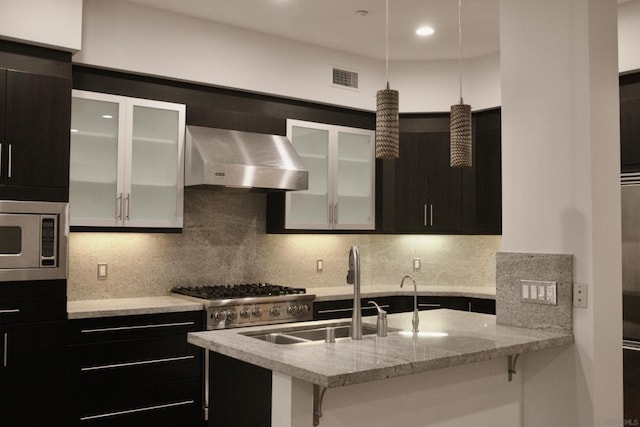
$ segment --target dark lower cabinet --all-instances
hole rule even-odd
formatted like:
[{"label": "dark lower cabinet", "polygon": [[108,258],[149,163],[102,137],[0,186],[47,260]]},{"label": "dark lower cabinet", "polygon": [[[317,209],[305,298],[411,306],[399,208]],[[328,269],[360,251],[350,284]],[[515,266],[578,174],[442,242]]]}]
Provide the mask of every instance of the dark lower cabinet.
[{"label": "dark lower cabinet", "polygon": [[69,379],[69,403],[67,426],[115,426],[194,427],[203,425],[204,366],[202,349],[187,343],[187,332],[203,330],[203,311],[111,317],[94,319],[70,320],[69,325],[68,341],[69,355],[68,371]]},{"label": "dark lower cabinet", "polygon": [[[491,314],[495,314],[496,311],[495,300],[491,299],[450,296],[420,296],[418,299],[418,310],[426,310],[444,308],[457,310]],[[414,306],[414,298],[411,296],[390,296],[392,297],[362,298],[362,316],[369,316],[377,314],[374,306],[367,303],[370,301],[374,301],[380,305],[389,313],[399,313],[412,311]],[[314,311],[314,320],[324,320],[344,318],[351,318],[353,311],[353,301],[349,299],[347,300],[338,300],[314,302],[313,313]]]},{"label": "dark lower cabinet", "polygon": [[17,282],[0,282],[0,391],[0,425],[15,427],[44,425],[64,425],[66,402],[66,372],[64,368],[66,359],[66,280],[57,281]]},{"label": "dark lower cabinet", "polygon": [[271,427],[272,379],[272,371],[214,352],[209,352],[210,370],[209,383],[211,383],[209,409],[209,427],[248,426]]}]

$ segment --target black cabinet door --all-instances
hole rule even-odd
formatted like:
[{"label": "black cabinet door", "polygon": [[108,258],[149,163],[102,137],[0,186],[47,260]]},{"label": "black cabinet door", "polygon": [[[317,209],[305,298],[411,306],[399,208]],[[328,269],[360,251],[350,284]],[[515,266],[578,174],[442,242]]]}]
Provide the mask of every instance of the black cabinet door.
[{"label": "black cabinet door", "polygon": [[398,232],[439,233],[458,233],[461,229],[461,170],[450,167],[449,152],[449,132],[444,132],[400,133],[400,156],[395,165],[394,183],[395,189],[395,223],[394,230]]},{"label": "black cabinet door", "polygon": [[7,186],[24,187],[51,187],[64,188],[68,187],[70,114],[71,108],[71,79],[9,70],[6,74],[5,115],[4,147],[6,144],[6,158],[8,165],[4,171]]},{"label": "black cabinet door", "polygon": [[428,181],[429,137],[428,133],[400,133],[400,156],[395,165],[395,231],[425,231],[428,227]]},{"label": "black cabinet door", "polygon": [[42,425],[45,418],[48,425],[64,425],[66,403],[65,338],[65,322],[47,322],[45,323],[29,323],[8,325],[0,328],[0,336],[2,343],[2,360],[0,365],[2,389],[6,391],[0,401],[0,424],[14,427]]},{"label": "black cabinet door", "polygon": [[6,183],[6,174],[8,162],[8,144],[6,143],[5,132],[6,98],[6,82],[7,70],[0,68],[0,190]]},{"label": "black cabinet door", "polygon": [[429,155],[428,168],[429,188],[428,231],[436,233],[460,233],[462,224],[462,200],[461,185],[462,181],[461,168],[450,168],[449,132],[434,132],[429,134]]},{"label": "black cabinet door", "polygon": [[473,146],[473,167],[463,169],[462,209],[463,215],[463,233],[468,234],[501,234],[502,230],[501,155],[501,112],[499,109],[479,113],[474,116],[473,133],[474,137]]}]

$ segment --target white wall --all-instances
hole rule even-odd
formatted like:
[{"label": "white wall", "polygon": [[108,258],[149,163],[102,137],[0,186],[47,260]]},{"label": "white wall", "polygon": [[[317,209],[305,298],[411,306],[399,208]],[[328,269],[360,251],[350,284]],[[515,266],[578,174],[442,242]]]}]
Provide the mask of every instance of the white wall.
[{"label": "white wall", "polygon": [[[575,348],[558,354],[552,359],[537,357],[528,358],[524,373],[525,426],[546,426],[565,425],[588,426],[622,425],[621,298],[620,188],[619,183],[619,126],[616,12],[616,0],[501,0],[502,147],[503,193],[503,251],[574,254],[574,282],[588,284],[588,309],[574,309]],[[545,402],[543,412],[526,405],[526,401]],[[571,413],[562,423],[558,423],[557,414]]]},{"label": "white wall", "polygon": [[81,48],[82,6],[82,0],[1,0],[0,5],[0,38],[75,52]]},{"label": "white wall", "polygon": [[[198,19],[174,14],[118,0],[85,0],[83,24],[83,49],[72,58],[75,63],[239,89],[367,110],[374,111],[376,91],[385,87],[384,61],[374,60]],[[389,79],[392,88],[400,90],[400,112],[449,111],[451,104],[458,102],[458,61],[400,62],[391,64]],[[493,56],[465,61],[464,84],[465,101],[477,109],[499,106],[499,57]],[[335,66],[359,72],[360,88],[356,90],[335,87],[330,84],[331,69]]]},{"label": "white wall", "polygon": [[621,4],[618,9],[618,26],[619,48],[619,71],[622,73],[631,71],[640,70],[640,1],[634,0]]}]

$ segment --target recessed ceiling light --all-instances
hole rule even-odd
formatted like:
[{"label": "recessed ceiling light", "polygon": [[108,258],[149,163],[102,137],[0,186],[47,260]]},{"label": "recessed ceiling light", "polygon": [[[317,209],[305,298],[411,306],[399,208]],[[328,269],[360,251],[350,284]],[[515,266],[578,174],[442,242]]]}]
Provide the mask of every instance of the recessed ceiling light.
[{"label": "recessed ceiling light", "polygon": [[106,114],[101,116],[103,117],[101,118],[107,119],[111,119],[114,117],[111,115]]},{"label": "recessed ceiling light", "polygon": [[414,32],[418,35],[422,37],[430,36],[430,35],[434,34],[435,30],[431,27],[427,26],[421,26]]}]

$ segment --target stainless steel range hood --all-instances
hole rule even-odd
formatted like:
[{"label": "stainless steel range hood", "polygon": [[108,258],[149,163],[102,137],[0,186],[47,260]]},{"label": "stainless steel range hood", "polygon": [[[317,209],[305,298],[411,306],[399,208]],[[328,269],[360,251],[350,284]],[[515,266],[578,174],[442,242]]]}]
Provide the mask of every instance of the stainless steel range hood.
[{"label": "stainless steel range hood", "polygon": [[186,137],[185,170],[185,185],[190,186],[216,186],[249,188],[269,190],[308,190],[308,172],[289,140],[283,136],[195,126],[187,126]]}]

